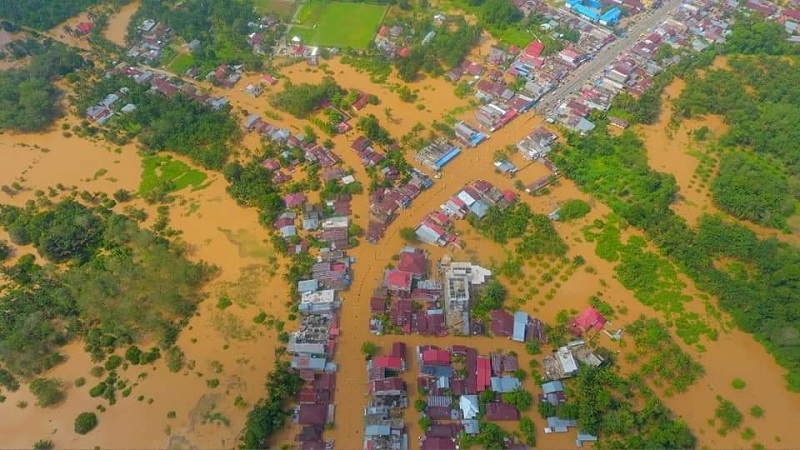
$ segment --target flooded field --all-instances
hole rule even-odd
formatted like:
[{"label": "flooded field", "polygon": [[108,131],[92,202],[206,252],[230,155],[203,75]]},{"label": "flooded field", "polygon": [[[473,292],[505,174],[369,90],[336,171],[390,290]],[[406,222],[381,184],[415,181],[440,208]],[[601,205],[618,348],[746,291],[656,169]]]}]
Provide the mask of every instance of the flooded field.
[{"label": "flooded field", "polygon": [[[138,382],[131,395],[99,415],[99,428],[84,437],[72,432],[72,421],[79,412],[94,410],[101,402],[90,397],[87,390],[96,382],[88,373],[93,364],[78,342],[64,349],[70,359],[48,374],[70,383],[81,376],[88,378],[85,387],[69,387],[65,404],[53,409],[35,408],[31,394],[24,387],[0,405],[2,445],[23,448],[40,439],[52,439],[59,448],[110,447],[233,448],[249,407],[264,395],[263,382],[273,362],[276,333],[252,322],[259,310],[284,319],[288,288],[274,265],[282,263],[269,246],[267,231],[258,224],[256,212],[238,207],[225,191],[225,183],[218,174],[209,173],[209,185],[199,191],[181,190],[170,211],[171,227],[180,231],[192,259],[207,261],[221,267],[221,274],[207,287],[208,296],[177,342],[192,363],[180,373],[170,373],[162,359],[152,366],[127,369],[123,376]],[[503,340],[465,337],[371,336],[368,330],[368,298],[394,256],[405,244],[398,230],[414,225],[470,180],[486,179],[502,189],[511,188],[514,180],[495,173],[492,165],[494,152],[518,141],[541,123],[541,118],[527,113],[496,133],[477,149],[467,149],[447,166],[431,190],[423,192],[391,226],[378,245],[363,243],[348,253],[356,259],[353,286],[343,294],[342,329],[336,360],[340,367],[336,397],[336,428],[326,433],[342,450],[362,447],[362,416],[367,394],[365,363],[359,347],[369,339],[385,349],[396,339],[409,344],[468,345],[486,352],[504,347],[520,354],[520,366],[527,369],[530,357],[521,345]],[[800,437],[788,431],[791,419],[800,415],[800,395],[785,392],[784,371],[749,334],[721,331],[719,340],[704,342],[705,353],[676,341],[705,367],[706,375],[686,393],[664,399],[666,404],[691,425],[701,445],[710,448],[747,446],[737,432],[722,437],[709,425],[718,395],[734,402],[746,415],[744,425],[756,431],[754,441],[770,447],[800,448]],[[12,198],[0,193],[0,202],[20,205],[34,197],[34,191],[60,183],[91,191],[137,190],[141,175],[141,160],[132,145],[117,150],[54,131],[38,135],[0,135],[0,184],[20,183],[28,189]],[[626,310],[609,328],[622,328],[642,314],[662,318],[661,314],[643,305],[615,279],[614,265],[596,256],[593,243],[586,242],[581,228],[611,213],[603,204],[595,203],[567,180],[561,180],[546,197],[521,196],[535,212],[548,213],[567,200],[580,197],[594,206],[590,215],[573,223],[556,223],[557,231],[570,247],[568,257],[583,256],[587,264],[562,280],[550,299],[529,289],[541,276],[543,262],[532,262],[524,267],[525,281],[508,283],[509,302],[550,323],[559,311],[584,309],[590,295],[600,295],[617,310]],[[340,85],[378,95],[382,104],[365,108],[360,114],[374,113],[395,137],[408,133],[416,122],[428,124],[445,116],[468,117],[467,100],[455,98],[452,85],[440,79],[426,79],[411,85],[420,97],[415,103],[403,103],[395,92],[334,59],[326,62]],[[690,181],[697,160],[679,147],[690,143],[686,131],[705,125],[717,132],[723,126],[715,117],[685,125],[669,139],[664,118],[660,124],[643,129],[653,168],[675,174],[683,191]],[[456,226],[467,247],[454,251],[425,246],[434,262],[446,254],[488,265],[504,260],[506,249],[480,236],[463,221]],[[238,117],[241,110],[262,115],[271,110],[265,95],[255,99],[244,94],[243,87],[259,78],[252,74],[231,90],[212,89],[230,98]],[[365,183],[369,180],[358,156],[349,148],[357,131],[332,138],[335,152],[354,170],[356,179]],[[527,413],[537,424],[539,448],[571,448],[571,435],[542,435],[543,422],[535,411]],[[296,83],[320,81],[324,72],[300,64],[283,69],[282,75]],[[515,153],[511,161],[521,168],[515,178],[528,183],[548,173],[540,163],[528,163]],[[354,220],[366,229],[369,212],[366,194],[352,200]],[[298,131],[306,123],[274,110],[265,120]],[[414,408],[405,411],[414,449],[420,432]],[[746,412],[755,404],[767,411],[762,419],[751,418]],[[292,428],[287,426],[274,443],[292,443]],[[235,303],[224,310],[217,308],[217,300],[224,292]],[[260,144],[254,135],[247,135],[242,146],[252,151]],[[149,213],[151,223],[156,215],[155,206],[131,202]],[[739,391],[730,386],[734,377],[743,379],[748,387]],[[696,298],[686,309],[703,313],[704,304]],[[406,379],[412,387],[416,365],[412,361]],[[614,349],[617,345],[601,334],[599,344]],[[702,195],[684,196],[695,205],[701,205]],[[534,380],[527,379],[524,388],[538,393]],[[689,281],[685,293],[696,297],[698,293]],[[208,379],[219,379],[219,387],[209,388]],[[387,120],[385,110],[390,107],[396,120]],[[31,405],[21,410],[14,405],[25,400]],[[411,388],[410,404],[418,397],[415,389]],[[622,370],[632,368],[620,357]]]},{"label": "flooded field", "polygon": [[[673,175],[679,187],[679,200],[672,205],[672,209],[694,227],[703,214],[722,214],[728,219],[744,225],[761,237],[774,237],[782,241],[800,246],[800,237],[797,233],[787,234],[779,230],[761,226],[752,222],[738,220],[720,211],[713,203],[710,192],[710,185],[716,175],[719,157],[705,149],[708,141],[703,142],[696,140],[693,134],[703,127],[708,129],[710,139],[716,138],[727,132],[728,128],[721,116],[710,115],[689,119],[683,119],[677,129],[670,128],[671,101],[679,96],[686,84],[684,80],[676,79],[666,87],[663,98],[664,110],[654,125],[637,125],[637,132],[643,137],[647,150],[647,155],[650,166],[655,170]],[[719,69],[724,69],[728,67],[724,58],[718,58],[713,67]]]},{"label": "flooded field", "polygon": [[140,3],[139,1],[133,1],[124,6],[116,13],[110,17],[107,29],[105,31],[105,37],[124,48],[126,46],[125,39],[128,24],[133,14],[138,10]]}]

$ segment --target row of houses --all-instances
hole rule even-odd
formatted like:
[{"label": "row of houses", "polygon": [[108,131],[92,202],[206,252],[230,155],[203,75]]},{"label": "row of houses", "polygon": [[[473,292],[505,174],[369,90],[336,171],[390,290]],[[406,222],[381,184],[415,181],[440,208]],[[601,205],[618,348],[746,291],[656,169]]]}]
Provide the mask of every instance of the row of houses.
[{"label": "row of houses", "polygon": [[115,66],[109,73],[109,75],[119,75],[128,77],[138,84],[150,86],[151,90],[165,96],[170,97],[179,94],[185,95],[200,103],[204,104],[214,109],[221,109],[229,104],[229,100],[221,96],[214,96],[203,92],[195,86],[181,80],[169,77],[165,74],[141,67],[129,65],[123,62]]},{"label": "row of houses", "polygon": [[406,382],[400,377],[407,367],[406,361],[407,353],[405,342],[394,342],[388,355],[375,356],[367,361],[367,377],[369,388],[369,399],[364,411],[364,449],[377,450],[409,450],[409,439],[404,420],[404,411],[408,405],[408,399]]},{"label": "row of houses", "polygon": [[161,60],[163,49],[169,44],[172,34],[172,30],[163,22],[158,22],[152,19],[145,19],[136,29],[138,36],[138,41],[133,44],[126,53],[128,57],[136,59],[146,64],[157,65]]},{"label": "row of houses", "polygon": [[122,102],[119,101],[130,93],[130,89],[126,87],[122,87],[118,91],[111,93],[95,104],[88,107],[85,112],[86,117],[93,122],[100,124],[105,124],[114,116],[116,112],[123,113],[130,113],[136,110],[135,104],[131,103],[125,103],[124,106],[118,107]]},{"label": "row of houses", "polygon": [[297,371],[303,381],[303,385],[297,395],[292,420],[301,428],[295,439],[302,449],[333,448],[333,442],[324,438],[324,429],[335,422],[335,405],[334,400],[337,366],[333,359],[339,334],[339,302],[336,291],[330,289],[320,290],[312,290],[307,284],[302,292],[299,305],[300,319],[299,328],[290,334],[286,349],[291,358],[291,368]]}]

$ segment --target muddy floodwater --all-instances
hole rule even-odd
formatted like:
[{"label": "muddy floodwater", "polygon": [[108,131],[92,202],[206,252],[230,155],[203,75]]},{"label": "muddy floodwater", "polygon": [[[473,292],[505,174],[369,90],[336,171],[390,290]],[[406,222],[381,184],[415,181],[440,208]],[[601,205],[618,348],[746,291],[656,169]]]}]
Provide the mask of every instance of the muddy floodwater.
[{"label": "muddy floodwater", "polygon": [[[265,374],[272,368],[276,334],[251,320],[261,310],[284,320],[288,288],[274,265],[284,263],[270,248],[267,231],[258,224],[256,211],[240,208],[225,192],[225,181],[217,174],[209,173],[207,188],[177,192],[178,200],[171,205],[170,227],[179,230],[192,258],[220,266],[220,275],[207,288],[208,296],[177,342],[191,364],[180,373],[170,373],[162,360],[149,367],[131,367],[121,375],[136,384],[131,395],[112,406],[90,397],[88,391],[97,381],[88,372],[94,366],[78,341],[63,349],[69,359],[46,375],[63,379],[69,386],[65,403],[55,409],[39,409],[25,387],[0,404],[2,447],[23,448],[40,439],[52,439],[58,448],[184,448],[192,445],[204,448],[233,448],[250,406],[264,395]],[[336,356],[340,368],[336,396],[336,427],[325,434],[341,449],[360,449],[363,437],[362,413],[367,401],[366,371],[360,345],[369,339],[385,349],[398,339],[410,345],[470,345],[484,352],[500,349],[517,351],[522,368],[527,368],[530,357],[519,344],[500,339],[462,337],[372,336],[368,330],[368,298],[394,256],[405,244],[397,231],[415,224],[470,180],[487,179],[501,189],[512,188],[514,180],[493,172],[493,152],[518,141],[541,123],[541,118],[527,113],[496,133],[477,149],[466,149],[448,165],[432,188],[422,193],[389,228],[378,246],[363,242],[348,253],[356,259],[353,286],[343,294],[342,331]],[[685,350],[705,366],[706,375],[686,393],[665,398],[666,404],[690,425],[703,447],[736,448],[747,445],[736,432],[722,438],[707,422],[713,417],[717,394],[734,402],[745,415],[744,425],[756,431],[755,441],[768,447],[800,448],[800,437],[789,427],[800,414],[800,396],[785,391],[784,372],[751,336],[738,331],[721,331],[719,340],[704,342],[705,353],[684,345]],[[67,138],[59,130],[37,135],[0,134],[0,184],[21,183],[27,190],[12,197],[0,192],[0,202],[21,205],[34,197],[34,191],[61,184],[91,191],[137,190],[141,175],[141,160],[133,145],[119,149],[75,137]],[[590,295],[599,295],[617,309],[627,309],[609,328],[622,328],[642,314],[662,318],[661,314],[639,303],[614,277],[614,265],[596,256],[593,243],[585,242],[581,228],[611,211],[579,191],[571,181],[563,180],[544,197],[521,196],[535,212],[548,213],[564,201],[580,197],[594,206],[590,215],[573,223],[556,223],[557,232],[570,246],[568,257],[583,256],[587,263],[556,286],[539,286],[540,293],[533,294],[525,284],[536,286],[544,263],[532,261],[524,267],[525,281],[508,283],[510,302],[549,323],[560,310],[583,310]],[[374,113],[395,137],[408,133],[417,121],[427,125],[449,113],[459,118],[470,118],[470,113],[454,109],[468,105],[468,100],[455,98],[452,85],[438,78],[411,84],[420,97],[415,103],[404,103],[387,86],[370,83],[369,78],[334,59],[325,62],[340,84],[379,96],[381,104],[367,106],[359,115]],[[657,170],[674,173],[682,188],[693,172],[692,160],[666,134],[665,120],[655,126],[641,129],[648,144],[651,164]],[[505,259],[504,247],[486,240],[462,221],[456,227],[467,246],[462,251],[427,247],[433,262],[446,254],[488,265]],[[280,83],[258,99],[242,92],[248,82],[258,81],[258,75],[249,75],[232,90],[213,90],[230,98],[238,118],[241,110],[262,115],[266,121],[298,131],[306,124],[278,111],[278,118],[268,118],[268,94],[281,89]],[[334,150],[365,186],[369,179],[350,143],[358,134],[354,131],[333,138]],[[108,410],[99,414],[99,427],[82,437],[72,431],[73,418],[82,411],[93,411],[102,403]],[[539,448],[571,448],[575,434],[543,435],[540,416],[534,411],[527,413],[537,424]],[[548,173],[544,165],[526,162],[516,153],[511,159],[520,169],[515,179],[528,183]],[[282,69],[282,75],[296,82],[318,82],[325,74],[301,64]],[[369,212],[366,194],[352,199],[353,219],[366,229]],[[723,125],[714,117],[678,130],[672,139],[685,139],[686,131],[705,124],[717,134]],[[405,412],[413,449],[420,435],[416,411],[410,407]],[[411,405],[417,397],[414,380],[416,365],[412,360],[407,378]],[[215,307],[221,293],[229,295],[235,303],[223,311]],[[276,443],[294,443],[291,425],[275,438]],[[765,408],[765,417],[757,420],[746,413],[754,404]],[[247,134],[242,146],[252,150],[259,145],[257,136]],[[115,29],[124,30],[123,17],[130,5],[112,19]],[[155,207],[133,201],[149,213],[148,226],[156,215]],[[735,391],[730,384],[735,377],[745,380],[747,388]],[[704,304],[696,299],[685,307],[704,314]],[[599,344],[615,350],[617,345],[601,334]],[[534,380],[527,379],[524,388],[538,393]],[[88,379],[84,387],[71,386],[79,376]],[[220,387],[209,388],[207,379],[218,378]],[[685,293],[694,296],[698,293],[689,281]],[[15,407],[20,400],[30,403],[24,410]],[[234,406],[237,395],[249,406]],[[635,369],[619,358],[623,371]],[[687,194],[694,205],[708,204]],[[551,287],[556,290],[548,301],[544,293]],[[670,87],[669,95],[677,95],[679,88]],[[395,120],[386,119],[387,107]],[[623,231],[624,239],[634,231]]]},{"label": "muddy floodwater", "polygon": [[123,47],[126,47],[125,38],[127,31],[127,27],[133,14],[137,11],[141,3],[138,1],[133,1],[124,6],[116,13],[109,18],[108,26],[105,31],[105,37],[115,43]]}]

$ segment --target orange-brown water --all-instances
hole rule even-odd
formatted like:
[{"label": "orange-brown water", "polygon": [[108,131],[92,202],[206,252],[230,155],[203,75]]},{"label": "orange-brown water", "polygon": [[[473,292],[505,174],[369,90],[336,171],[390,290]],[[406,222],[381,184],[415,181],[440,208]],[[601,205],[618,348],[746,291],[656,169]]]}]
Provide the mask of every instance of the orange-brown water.
[{"label": "orange-brown water", "polygon": [[140,3],[139,1],[133,1],[122,7],[120,10],[110,17],[107,29],[105,31],[105,37],[117,44],[124,47],[126,46],[125,39],[128,24],[133,14],[138,10]]},{"label": "orange-brown water", "polygon": [[[178,341],[188,360],[195,360],[195,368],[178,374],[170,374],[161,360],[151,367],[130,369],[124,374],[133,381],[142,369],[149,373],[128,398],[119,398],[118,404],[99,414],[100,426],[90,434],[79,437],[72,432],[72,421],[79,412],[93,410],[101,402],[88,396],[88,389],[94,384],[88,372],[93,365],[77,343],[65,348],[70,360],[48,373],[69,382],[82,375],[88,379],[86,387],[69,389],[66,403],[55,409],[37,409],[25,387],[0,406],[0,436],[11,436],[2,443],[10,447],[24,447],[39,439],[52,439],[60,447],[162,447],[189,443],[202,447],[232,447],[247,412],[232,405],[237,394],[251,404],[263,396],[263,378],[272,365],[275,334],[252,325],[252,318],[260,309],[283,318],[287,287],[280,276],[241,276],[260,272],[252,266],[270,266],[267,233],[258,224],[255,212],[237,207],[224,191],[224,181],[212,175],[210,186],[197,192],[179,191],[186,203],[171,208],[171,227],[182,230],[192,258],[203,259],[221,267],[221,275],[208,288],[209,296]],[[493,152],[517,141],[542,122],[538,117],[525,114],[476,149],[467,149],[444,169],[442,177],[390,226],[384,239],[376,246],[363,243],[349,253],[356,258],[353,287],[343,294],[342,334],[336,358],[340,366],[337,390],[337,427],[328,433],[342,449],[361,448],[362,416],[367,390],[361,343],[370,339],[385,348],[399,338],[411,346],[432,343],[443,346],[462,343],[486,352],[500,348],[517,350],[524,368],[529,359],[520,345],[486,338],[375,337],[368,333],[368,297],[392,256],[405,244],[397,230],[414,224],[470,180],[487,179],[502,189],[510,188],[513,181],[493,172]],[[784,390],[783,371],[751,336],[737,331],[722,333],[718,342],[704,342],[706,353],[683,346],[706,367],[706,376],[686,393],[666,399],[666,403],[692,427],[703,445],[713,448],[745,446],[736,432],[720,438],[707,422],[712,416],[718,394],[733,401],[744,413],[755,403],[766,409],[765,419],[745,418],[745,425],[756,430],[756,441],[775,446],[800,447],[800,438],[786,431],[792,417],[800,416],[800,397]],[[0,184],[9,184],[20,177],[30,190],[11,199],[0,193],[0,201],[19,204],[33,197],[32,191],[61,183],[93,191],[136,190],[140,176],[140,160],[131,146],[118,154],[106,147],[53,132],[36,135],[0,135]],[[583,241],[581,227],[610,213],[604,205],[595,203],[591,214],[575,223],[556,223],[557,230],[570,246],[569,257],[582,254],[593,273],[581,268],[560,285],[550,301],[543,296],[554,283],[539,287],[539,294],[529,294],[524,282],[507,283],[512,303],[522,296],[521,308],[546,321],[553,321],[558,311],[585,308],[589,296],[599,293],[614,307],[625,306],[629,312],[611,325],[620,328],[640,315],[662,316],[641,304],[614,279],[613,265],[595,256],[594,244]],[[368,107],[361,113],[374,113],[395,136],[407,132],[417,122],[428,123],[467,101],[454,98],[451,85],[440,80],[428,80],[411,85],[419,90],[425,111],[403,102],[385,87],[371,84],[368,78],[333,60],[327,62],[340,84],[378,95],[382,104]],[[454,252],[428,247],[433,261],[446,253],[487,264],[504,260],[504,247],[485,240],[463,222],[456,225],[467,249]],[[564,179],[545,197],[522,197],[537,212],[546,213],[568,198],[588,198]],[[335,150],[363,183],[369,179],[349,145],[357,133],[334,137]],[[268,109],[266,98],[252,99],[239,90],[245,82],[230,91],[219,91],[230,98],[235,107],[261,113]],[[547,173],[539,163],[528,165],[516,154],[511,160],[521,168],[516,178],[528,183]],[[318,82],[322,74],[299,65],[282,71],[296,82]],[[538,433],[541,448],[571,447],[571,435],[545,435]],[[368,211],[366,195],[353,200],[354,219],[366,228]],[[245,306],[233,305],[223,312],[215,307],[217,295],[223,290],[229,292]],[[202,423],[213,407],[230,419],[230,426]],[[405,412],[413,443],[420,434],[414,409]],[[281,113],[281,120],[265,119],[297,131],[305,124]],[[542,268],[532,265],[524,267],[526,278],[535,286]],[[275,437],[275,443],[292,443],[291,427]],[[738,377],[748,382],[745,390],[734,391],[730,381]],[[400,120],[390,124],[383,115],[388,106]],[[221,387],[210,389],[205,383],[207,378],[219,378]],[[252,150],[258,143],[254,136],[247,136],[243,145]],[[49,152],[14,145],[22,142],[47,148]],[[222,374],[213,374],[211,361],[222,363]],[[702,304],[695,300],[686,309],[702,312]],[[22,411],[13,405],[26,399],[31,405]],[[537,413],[529,413],[541,431],[543,424]],[[614,349],[614,344],[601,334],[600,343]],[[524,387],[536,393],[533,380],[527,380]],[[414,364],[406,378],[413,387]],[[137,203],[155,217],[154,208]],[[167,419],[168,411],[176,411],[176,419]],[[94,181],[99,169],[109,171]],[[416,389],[410,389],[412,405],[416,397]],[[686,293],[695,293],[690,282]]]}]

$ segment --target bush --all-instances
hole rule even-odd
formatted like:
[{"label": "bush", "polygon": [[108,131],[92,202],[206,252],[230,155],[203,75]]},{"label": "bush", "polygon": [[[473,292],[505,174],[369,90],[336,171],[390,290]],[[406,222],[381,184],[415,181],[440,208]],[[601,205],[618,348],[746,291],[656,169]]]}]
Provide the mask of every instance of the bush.
[{"label": "bush", "polygon": [[107,360],[104,365],[105,369],[109,371],[115,370],[117,368],[122,364],[123,360],[120,356],[116,355],[111,355]]},{"label": "bush", "polygon": [[176,373],[180,371],[183,367],[185,359],[184,353],[176,346],[167,350],[166,358],[167,366],[170,372]]},{"label": "bush", "polygon": [[140,363],[140,359],[143,352],[136,346],[132,344],[127,350],[125,354],[125,359],[134,365],[138,365]]},{"label": "bush", "polygon": [[760,418],[763,417],[765,412],[763,408],[758,405],[754,405],[750,410],[751,415],[756,418]]},{"label": "bush", "polygon": [[732,382],[732,387],[737,390],[740,390],[745,388],[746,387],[746,383],[743,379],[739,378],[735,378]]},{"label": "bush", "polygon": [[565,222],[581,218],[587,215],[591,210],[590,205],[585,201],[577,199],[567,200],[560,208],[558,214],[560,220]]},{"label": "bush", "polygon": [[80,377],[75,380],[74,385],[77,387],[81,387],[85,384],[86,380],[84,377]]},{"label": "bush", "polygon": [[88,433],[94,429],[98,425],[98,420],[96,414],[92,412],[85,412],[78,415],[75,420],[74,425],[74,431],[79,434],[84,435]]},{"label": "bush", "polygon": [[735,404],[720,397],[716,397],[719,403],[715,411],[715,417],[721,421],[721,427],[719,430],[720,434],[724,435],[729,431],[734,430],[740,427],[743,421],[744,417],[735,405]]},{"label": "bush", "polygon": [[415,242],[417,241],[417,237],[414,229],[410,227],[403,227],[399,232],[401,238],[409,242]]},{"label": "bush", "polygon": [[31,382],[29,386],[30,391],[37,397],[37,404],[41,407],[46,407],[55,405],[61,402],[65,397],[65,393],[62,389],[62,384],[60,380],[53,378],[39,378]]},{"label": "bush", "polygon": [[374,342],[367,341],[362,344],[361,351],[364,356],[366,360],[370,360],[378,353],[379,348]]},{"label": "bush", "polygon": [[50,440],[39,440],[33,444],[33,450],[52,450],[54,447],[54,443]]}]

